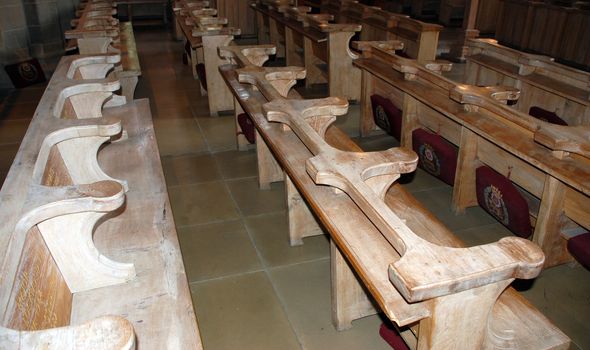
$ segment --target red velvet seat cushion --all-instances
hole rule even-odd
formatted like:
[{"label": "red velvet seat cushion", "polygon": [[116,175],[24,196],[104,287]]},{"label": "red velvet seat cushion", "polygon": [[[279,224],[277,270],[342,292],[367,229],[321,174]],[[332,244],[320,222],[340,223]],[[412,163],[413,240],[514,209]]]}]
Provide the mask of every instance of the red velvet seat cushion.
[{"label": "red velvet seat cushion", "polygon": [[196,70],[198,78],[201,82],[203,89],[207,90],[207,86],[206,73],[205,66],[203,63],[199,63],[196,67]]},{"label": "red velvet seat cushion", "polygon": [[532,228],[529,216],[528,204],[526,200],[509,179],[498,173],[489,167],[483,166],[476,169],[476,187],[477,199],[480,206],[509,229],[516,235],[527,239],[532,233]]},{"label": "red velvet seat cushion", "polygon": [[568,241],[567,247],[569,251],[576,260],[581,264],[588,269],[590,269],[590,232],[570,238]]},{"label": "red velvet seat cushion", "polygon": [[382,96],[376,94],[371,96],[371,100],[373,115],[375,122],[378,126],[389,134],[393,136],[398,140],[400,140],[402,121],[402,111],[398,108],[388,99]]},{"label": "red velvet seat cushion", "polygon": [[379,333],[382,338],[395,350],[409,350],[409,348],[404,341],[396,329],[392,325],[387,323],[383,323],[380,328]]},{"label": "red velvet seat cushion", "polygon": [[413,149],[419,156],[419,164],[424,170],[437,177],[446,183],[452,186],[454,182],[457,163],[457,150],[455,146],[449,143],[439,135],[431,133],[423,129],[415,129],[412,134],[412,143]]},{"label": "red velvet seat cushion", "polygon": [[534,106],[529,109],[529,115],[541,120],[554,124],[566,126],[569,124],[562,119],[555,113],[536,106]]},{"label": "red velvet seat cushion", "polygon": [[243,113],[238,115],[237,120],[240,127],[242,131],[242,133],[250,144],[254,144],[255,142],[255,127],[249,115],[245,113]]}]

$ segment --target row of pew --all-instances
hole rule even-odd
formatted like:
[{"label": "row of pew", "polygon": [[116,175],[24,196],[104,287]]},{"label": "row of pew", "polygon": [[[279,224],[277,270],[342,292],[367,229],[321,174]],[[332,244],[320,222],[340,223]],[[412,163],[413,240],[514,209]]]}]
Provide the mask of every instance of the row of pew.
[{"label": "row of pew", "polygon": [[209,109],[211,116],[216,116],[221,112],[233,110],[233,101],[230,93],[217,71],[217,67],[225,61],[217,54],[217,47],[231,44],[235,35],[240,35],[240,29],[229,26],[227,18],[217,17],[217,9],[209,7],[209,1],[176,0],[174,4],[174,11],[176,19],[175,31],[177,39],[185,39],[185,57],[193,72],[193,77],[199,80],[202,94],[208,96]]},{"label": "row of pew", "polygon": [[131,22],[120,23],[118,19],[114,17],[117,13],[115,1],[95,1],[89,0],[81,3],[81,7],[76,13],[77,18],[72,20],[72,29],[65,31],[66,47],[66,53],[74,53],[84,55],[115,53],[121,55],[121,62],[117,67],[114,74],[122,83],[122,95],[129,100],[133,99],[135,90],[141,71]]},{"label": "row of pew", "polygon": [[356,35],[363,40],[397,40],[394,46],[402,54],[425,62],[435,59],[439,32],[443,27],[414,20],[406,16],[394,14],[380,9],[354,3],[343,9],[336,11],[336,15],[328,13],[312,14],[310,7],[301,6],[295,7],[291,6],[289,1],[262,0],[252,5],[257,17],[259,43],[277,43],[277,57],[285,57],[287,65],[305,66],[307,72],[305,82],[307,87],[320,83],[328,83],[329,96],[341,96],[351,100],[360,100],[360,71],[352,65],[353,60],[359,57],[359,53],[350,50],[350,42]]},{"label": "row of pew", "polygon": [[[590,176],[587,159],[588,128],[577,113],[570,119],[571,125],[548,123],[565,106],[574,108],[573,101],[554,93],[555,85],[551,84],[548,69],[538,69],[536,85],[524,79],[518,87],[493,85],[484,87],[459,84],[443,77],[428,67],[400,57],[373,44],[364,58],[354,62],[363,72],[363,94],[361,124],[361,134],[368,135],[376,128],[376,108],[380,106],[392,126],[390,133],[398,138],[403,146],[416,150],[420,155],[423,168],[454,187],[453,206],[458,213],[468,207],[479,204],[518,235],[533,239],[543,250],[546,257],[545,266],[549,267],[571,261],[572,257],[566,248],[569,240],[587,240],[585,232],[590,228],[587,210],[589,189],[585,182]],[[491,176],[502,174],[502,186],[498,183],[493,186],[509,188],[503,195],[512,200],[493,208],[482,199],[482,185],[478,183],[477,170],[484,165],[495,171]],[[478,62],[485,62],[483,53],[469,61],[472,78],[477,84],[487,83],[482,74],[475,74],[478,69],[487,70],[489,65],[478,66]],[[586,266],[590,265],[586,253],[579,256]],[[544,89],[537,84],[544,81],[550,83]],[[531,110],[541,114],[536,117],[528,114]],[[586,105],[579,105],[584,116]],[[548,74],[541,80],[541,72]],[[515,203],[519,203],[517,208],[510,208]],[[376,100],[375,95],[386,101]]]},{"label": "row of pew", "polygon": [[333,323],[337,329],[350,328],[353,320],[381,311],[401,329],[404,340],[414,348],[444,349],[453,348],[481,348],[498,346],[524,349],[567,348],[570,340],[508,285],[515,278],[533,278],[540,272],[545,259],[541,249],[531,242],[520,238],[510,237],[489,245],[467,248],[438,220],[396,182],[400,174],[414,171],[418,163],[418,156],[406,148],[395,148],[379,152],[365,153],[340,130],[332,124],[336,117],[347,114],[348,104],[344,97],[304,100],[292,88],[297,81],[305,78],[306,70],[302,67],[263,67],[264,62],[277,51],[274,46],[220,46],[219,53],[233,64],[220,66],[219,70],[236,100],[236,122],[238,139],[248,133],[246,124],[253,128],[257,156],[260,188],[268,188],[271,182],[286,181],[289,225],[289,238],[292,245],[304,244],[303,237],[328,233],[331,239]]},{"label": "row of pew", "polygon": [[[2,226],[0,230],[0,348],[7,349],[166,349],[202,349],[201,342],[164,179],[148,99],[133,100],[133,83],[125,89],[124,80],[137,71],[126,71],[137,58],[132,33],[114,19],[114,2],[106,0],[89,0],[81,5],[75,28],[66,34],[83,54],[64,56],[60,61],[41,99],[0,193]],[[99,41],[107,52],[89,55],[83,51]]]},{"label": "row of pew", "polygon": [[496,34],[496,39],[502,44],[518,49],[550,56],[563,62],[590,71],[590,45],[587,40],[590,35],[590,3],[580,1],[528,0],[501,0],[501,7]]},{"label": "row of pew", "polygon": [[[252,46],[222,46],[212,49],[219,53],[219,72],[234,98],[237,149],[256,148],[260,189],[267,189],[273,181],[285,181],[289,213],[289,239],[292,245],[303,244],[304,237],[328,233],[331,239],[333,322],[337,329],[350,328],[352,320],[381,311],[400,329],[403,339],[413,348],[476,348],[500,346],[514,348],[569,348],[569,339],[507,285],[522,269],[498,279],[487,274],[507,266],[476,272],[484,263],[504,265],[507,254],[494,249],[532,249],[519,256],[529,264],[527,278],[533,278],[544,268],[572,261],[569,252],[589,250],[574,243],[587,240],[589,223],[587,213],[588,189],[588,132],[578,114],[563,112],[578,100],[587,86],[574,70],[555,64],[551,59],[518,53],[491,40],[468,40],[468,70],[474,72],[472,84],[495,85],[512,77],[512,87],[491,86],[481,87],[455,83],[439,74],[452,68],[448,61],[414,60],[399,54],[404,42],[366,36],[351,45],[359,52],[337,71],[360,86],[361,135],[373,133],[380,117],[389,121],[382,128],[393,134],[395,127],[403,148],[366,154],[332,123],[338,116],[347,114],[349,94],[336,95],[328,78],[331,97],[305,101],[292,88],[299,80],[308,80],[320,63],[328,64],[338,49],[330,45],[309,45],[323,32],[327,42],[333,32],[344,32],[346,48],[359,26],[331,15],[312,14],[307,7],[290,7],[288,2],[262,0],[252,6],[257,13],[260,40],[277,44]],[[454,186],[452,205],[458,213],[478,204],[523,239],[508,237],[494,244],[444,252],[448,247],[461,248],[463,243],[396,182],[400,174],[414,171],[418,165]],[[563,115],[573,126],[557,126],[527,115],[532,107],[540,109],[542,118],[555,114]],[[272,55],[286,57],[287,67],[264,68],[264,64]],[[361,83],[348,71],[350,64],[360,71]],[[313,55],[313,66],[306,57],[306,50]],[[509,62],[519,69],[505,71]],[[474,282],[495,279],[492,284]],[[514,201],[520,211],[514,215]]]}]

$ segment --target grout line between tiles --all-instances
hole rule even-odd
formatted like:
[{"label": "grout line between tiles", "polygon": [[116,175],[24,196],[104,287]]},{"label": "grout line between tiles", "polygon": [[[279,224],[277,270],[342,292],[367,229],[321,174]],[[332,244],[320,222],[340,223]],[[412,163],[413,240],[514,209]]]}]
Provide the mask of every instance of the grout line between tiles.
[{"label": "grout line between tiles", "polygon": [[222,280],[256,273],[261,272],[265,272],[279,269],[288,268],[311,263],[324,261],[330,259],[330,257],[322,257],[318,258],[281,265],[271,266],[266,266],[262,263],[263,268],[256,269],[243,272],[234,273],[226,275],[195,281],[189,281],[189,285],[196,285],[204,283]]},{"label": "grout line between tiles", "polygon": [[[285,316],[293,334],[296,340],[299,345],[300,349],[304,349],[302,341],[298,333],[295,328],[287,309],[285,301],[280,294],[276,285],[271,277],[269,266],[268,266],[263,258],[261,253],[245,221],[246,216],[244,216],[228,186],[227,181],[224,181],[224,185],[229,194],[230,197],[233,202],[236,209],[252,245],[253,245],[257,256],[264,272],[269,282]],[[218,167],[217,159],[214,160]]]}]

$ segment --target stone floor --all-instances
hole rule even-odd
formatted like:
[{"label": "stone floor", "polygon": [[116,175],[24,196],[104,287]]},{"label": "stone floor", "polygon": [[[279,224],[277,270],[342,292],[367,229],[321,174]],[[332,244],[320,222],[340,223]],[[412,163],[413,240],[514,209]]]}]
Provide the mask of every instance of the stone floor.
[{"label": "stone floor", "polygon": [[[209,118],[206,96],[201,96],[198,83],[193,79],[190,69],[182,64],[182,43],[173,41],[171,33],[165,30],[137,28],[136,36],[143,74],[135,97],[150,99],[156,132],[182,251],[205,349],[320,349],[390,349],[377,333],[382,318],[374,316],[355,321],[349,331],[337,332],[331,324],[329,245],[326,237],[305,238],[303,246],[289,247],[283,183],[276,183],[267,191],[258,191],[255,152],[235,152],[232,116]],[[579,266],[564,265],[545,271],[532,283],[525,283],[520,287],[525,296],[561,328],[575,343],[572,348],[590,349],[590,272]],[[407,188],[460,237],[471,245],[494,241],[511,233],[479,208],[470,208],[465,215],[457,216],[450,211],[451,188],[419,170]],[[21,90],[0,92],[0,174],[4,179],[45,86],[40,85]],[[390,138],[383,135],[357,140],[365,150],[382,149],[396,145]],[[358,106],[352,105],[349,115],[337,122],[353,137],[357,134]]]}]

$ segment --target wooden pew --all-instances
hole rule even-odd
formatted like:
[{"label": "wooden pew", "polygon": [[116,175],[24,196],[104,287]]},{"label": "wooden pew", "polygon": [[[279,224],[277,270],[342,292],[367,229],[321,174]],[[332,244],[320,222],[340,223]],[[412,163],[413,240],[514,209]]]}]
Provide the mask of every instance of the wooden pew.
[{"label": "wooden pew", "polygon": [[[309,221],[309,213],[300,207],[302,201],[307,202],[331,237],[333,320],[337,329],[349,328],[353,320],[376,312],[375,305],[391,320],[400,326],[411,325],[414,330],[403,333],[407,340],[420,348],[483,348],[502,345],[518,348],[567,348],[570,340],[511,288],[502,293],[508,281],[477,287],[467,282],[453,290],[424,287],[430,277],[421,277],[434,272],[454,279],[471,268],[463,261],[456,265],[466,269],[455,274],[444,258],[424,269],[418,267],[431,258],[421,255],[425,250],[436,249],[447,258],[443,245],[460,247],[461,243],[398,184],[387,190],[401,172],[411,171],[415,164],[415,156],[401,149],[362,154],[360,149],[337,128],[329,125],[337,116],[347,112],[347,102],[340,98],[313,100],[285,100],[283,86],[292,84],[299,71],[295,70],[255,67],[250,65],[240,69],[230,66],[220,66],[220,71],[244,110],[251,116],[260,135],[286,174],[287,188],[297,192],[300,206],[288,210],[298,210]],[[483,253],[492,246],[453,250],[458,255],[476,251]],[[539,251],[531,244],[518,239],[518,244],[523,243],[530,252]],[[539,263],[537,252],[528,263]],[[532,327],[521,327],[522,323],[536,325]],[[367,292],[375,299],[372,305]],[[308,231],[312,225],[302,225]],[[416,266],[419,271],[414,270],[409,266]],[[443,324],[435,321],[445,319]],[[390,224],[395,221],[395,230]]]},{"label": "wooden pew", "polygon": [[404,54],[412,58],[416,58],[422,62],[434,60],[437,52],[438,41],[439,35],[443,27],[437,24],[427,23],[412,19],[407,16],[386,11],[379,8],[353,2],[346,2],[340,7],[340,11],[335,17],[335,23],[350,23],[361,24],[360,40],[366,41],[377,40],[398,40],[404,43]]},{"label": "wooden pew", "polygon": [[[188,11],[192,9],[197,9],[197,10],[209,8],[210,4],[209,1],[204,0],[175,0],[172,5],[172,11],[174,19],[174,37],[179,41],[186,37],[183,30],[181,26],[182,21],[178,21],[177,18],[179,14],[185,17],[188,15]],[[216,12],[211,15],[216,15],[217,13],[216,9],[210,9]]]},{"label": "wooden pew", "polygon": [[[330,96],[343,96],[353,100],[358,100],[360,93],[359,85],[349,83],[359,81],[358,71],[352,65],[352,61],[359,56],[349,48],[351,38],[358,32],[363,40],[398,40],[404,43],[404,52],[411,57],[416,57],[421,61],[433,60],[436,54],[438,35],[442,26],[420,22],[401,15],[391,14],[376,8],[352,2],[342,2],[338,7],[339,13],[335,16],[324,14],[309,14],[312,8],[304,7],[285,8],[287,2],[265,1],[251,6],[257,13],[259,24],[268,23],[270,42],[278,43],[278,56],[281,56],[283,42],[287,65],[304,65],[307,71],[306,86],[318,83],[328,82]],[[262,28],[261,34],[268,31]],[[303,61],[300,54],[303,53]]]},{"label": "wooden pew", "polygon": [[211,116],[217,116],[220,112],[233,110],[233,100],[230,93],[219,74],[216,67],[228,61],[219,56],[217,47],[222,47],[230,44],[236,35],[240,35],[240,29],[227,27],[227,18],[215,17],[216,12],[211,9],[200,8],[194,9],[198,6],[194,2],[191,6],[185,5],[177,10],[176,21],[187,39],[187,44],[190,48],[190,59],[194,77],[198,77],[198,71],[200,64],[204,73],[199,78],[201,85],[201,92],[208,95],[209,111]]},{"label": "wooden pew", "polygon": [[460,24],[463,21],[466,4],[466,0],[441,0],[439,9],[438,18],[439,22],[446,26],[450,26],[454,25],[458,21]]},{"label": "wooden pew", "polygon": [[588,207],[590,190],[590,170],[587,151],[589,136],[586,128],[555,126],[514,110],[504,103],[518,98],[518,89],[503,87],[478,88],[453,82],[411,60],[398,57],[373,46],[366,57],[354,62],[363,72],[362,123],[371,124],[371,110],[369,97],[375,93],[387,96],[397,105],[403,108],[403,123],[401,144],[407,147],[412,146],[412,131],[421,127],[436,132],[450,143],[459,147],[453,197],[453,206],[457,212],[462,212],[466,207],[477,205],[475,194],[475,169],[482,164],[489,166],[522,188],[531,210],[531,224],[535,228],[531,239],[542,248],[546,256],[545,266],[549,267],[572,260],[565,248],[569,231],[580,232],[581,228],[590,229],[587,211],[580,209]]},{"label": "wooden pew", "polygon": [[474,39],[467,42],[469,48],[467,58],[466,76],[468,77],[467,83],[475,85],[506,85],[518,88],[521,93],[519,100],[513,107],[522,112],[527,113],[531,107],[537,106],[557,114],[570,125],[590,125],[590,73],[585,72],[556,63],[549,57],[528,54],[498,44],[494,39]]},{"label": "wooden pew", "polygon": [[110,53],[119,53],[122,59],[121,62],[112,73],[114,77],[121,82],[121,94],[126,97],[127,101],[133,101],[136,86],[141,75],[141,69],[137,52],[133,29],[131,22],[120,23],[111,15],[116,14],[116,10],[109,8],[106,13],[92,14],[94,9],[93,5],[104,4],[106,3],[88,3],[83,9],[80,17],[74,22],[75,28],[65,32],[65,38],[74,46],[78,48],[80,54],[86,55],[90,55]]},{"label": "wooden pew", "polygon": [[120,88],[120,82],[106,76],[122,58],[118,55],[66,56],[59,63],[41,99],[0,193],[2,227],[0,231],[0,254],[2,258],[0,278],[0,348],[37,348],[60,349],[79,348],[134,349],[136,340],[146,350],[173,347],[201,349],[200,339],[167,194],[147,100],[143,99],[126,103],[125,99],[112,94]]},{"label": "wooden pew", "polygon": [[194,79],[198,79],[197,69],[197,65],[199,61],[197,57],[197,53],[200,48],[202,48],[202,41],[200,37],[192,37],[192,29],[194,24],[191,20],[187,20],[193,10],[202,11],[211,16],[215,16],[217,13],[216,9],[209,8],[209,1],[203,1],[193,2],[185,0],[180,1],[176,1],[173,11],[175,15],[175,35],[178,40],[184,39],[185,43],[186,55],[188,63],[191,67],[193,76]]},{"label": "wooden pew", "polygon": [[[243,46],[228,46],[219,48],[219,52],[220,56],[229,60],[233,64],[263,66],[270,56],[276,54],[276,47],[271,45]],[[238,150],[243,151],[249,149],[250,144],[246,138],[244,131],[240,125],[238,119],[239,115],[244,112],[236,98],[234,96],[234,109],[236,146]],[[270,184],[263,181],[260,182],[262,188]],[[259,158],[266,156],[264,155],[258,154]],[[261,152],[261,148],[257,148],[257,152]],[[291,93],[295,93],[294,89]]]}]

